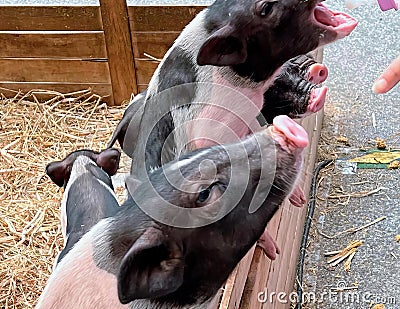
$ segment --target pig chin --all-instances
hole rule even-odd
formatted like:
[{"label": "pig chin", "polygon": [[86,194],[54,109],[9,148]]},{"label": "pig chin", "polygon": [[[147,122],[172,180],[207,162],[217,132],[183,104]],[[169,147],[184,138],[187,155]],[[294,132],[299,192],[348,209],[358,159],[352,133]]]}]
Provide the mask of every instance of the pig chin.
[{"label": "pig chin", "polygon": [[349,15],[341,12],[336,12],[329,9],[324,5],[322,3],[318,3],[312,12],[311,17],[311,21],[321,30],[321,37],[319,46],[321,46],[343,38],[348,35],[354,30],[358,23],[356,19]]}]

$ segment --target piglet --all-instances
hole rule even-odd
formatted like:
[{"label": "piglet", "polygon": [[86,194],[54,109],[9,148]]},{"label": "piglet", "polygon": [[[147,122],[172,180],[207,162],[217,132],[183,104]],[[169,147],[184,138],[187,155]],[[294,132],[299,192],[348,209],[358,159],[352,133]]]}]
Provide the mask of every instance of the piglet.
[{"label": "piglet", "polygon": [[99,153],[91,150],[80,150],[70,153],[64,160],[49,163],[46,167],[46,173],[56,185],[64,188],[64,192],[61,207],[61,223],[65,246],[59,255],[56,261],[55,266],[59,263],[72,248],[81,238],[85,234],[101,219],[115,215],[120,208],[113,190],[111,178],[117,171],[119,165],[120,153],[117,149],[107,149]]},{"label": "piglet", "polygon": [[280,116],[273,120],[273,125],[237,143],[196,150],[151,171],[147,180],[138,181],[130,176],[127,181],[129,191],[133,193],[114,216],[102,219],[85,234],[62,260],[51,276],[39,300],[37,308],[88,308],[105,309],[114,308],[147,309],[154,308],[167,309],[190,308],[205,309],[242,258],[260,237],[269,221],[291,190],[296,179],[302,162],[302,150],[309,144],[305,130],[288,117]]}]

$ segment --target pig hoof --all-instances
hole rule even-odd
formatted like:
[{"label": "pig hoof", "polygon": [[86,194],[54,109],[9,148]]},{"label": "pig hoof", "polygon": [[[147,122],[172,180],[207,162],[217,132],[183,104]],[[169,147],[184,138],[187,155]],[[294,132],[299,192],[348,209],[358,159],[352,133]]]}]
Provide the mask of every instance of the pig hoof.
[{"label": "pig hoof", "polygon": [[265,253],[269,259],[274,260],[276,259],[276,254],[280,254],[280,250],[277,244],[273,238],[272,238],[267,229],[266,228],[264,232],[262,235],[259,240],[258,239],[257,245],[262,248]]},{"label": "pig hoof", "polygon": [[290,203],[294,206],[298,207],[302,207],[306,202],[307,201],[303,191],[299,186],[295,186],[295,187],[289,198]]},{"label": "pig hoof", "polygon": [[295,121],[291,119],[287,116],[282,115],[274,118],[273,125],[270,130],[271,134],[275,141],[279,143],[283,149],[290,150],[298,149],[302,149],[308,146],[308,135],[306,131],[299,125]]}]

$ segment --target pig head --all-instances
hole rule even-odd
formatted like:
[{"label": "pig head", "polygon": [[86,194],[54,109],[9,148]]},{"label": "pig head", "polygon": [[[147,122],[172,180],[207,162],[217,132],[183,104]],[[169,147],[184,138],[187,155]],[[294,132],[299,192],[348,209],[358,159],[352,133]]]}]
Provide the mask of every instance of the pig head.
[{"label": "pig head", "polygon": [[139,182],[135,179],[128,180],[128,187],[132,185],[130,197],[113,217],[102,219],[77,243],[59,264],[49,280],[36,308],[205,308],[237,264],[261,235],[266,225],[285,197],[291,190],[300,166],[302,149],[307,146],[308,138],[304,130],[290,119],[279,116],[272,126],[238,143],[197,150],[150,172],[147,179]]},{"label": "pig head", "polygon": [[64,248],[60,253],[55,264],[55,267],[80,239],[96,224],[102,219],[108,217],[113,216],[119,209],[119,205],[114,194],[111,176],[115,174],[118,168],[120,156],[120,152],[116,149],[107,149],[101,152],[89,150],[80,150],[72,152],[61,161],[50,162],[46,167],[46,173],[56,185],[64,187],[64,192],[61,204],[61,225],[64,242]]}]

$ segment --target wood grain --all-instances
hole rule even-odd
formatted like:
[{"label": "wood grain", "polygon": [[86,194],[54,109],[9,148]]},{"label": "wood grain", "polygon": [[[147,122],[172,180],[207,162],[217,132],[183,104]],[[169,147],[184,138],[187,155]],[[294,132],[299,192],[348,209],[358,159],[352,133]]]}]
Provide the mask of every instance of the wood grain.
[{"label": "wood grain", "polygon": [[171,32],[132,32],[132,38],[134,49],[134,54],[136,58],[145,58],[144,53],[150,54],[152,56],[158,58],[162,58],[164,55],[172,45],[177,37],[179,36],[180,32],[169,31]]},{"label": "wood grain", "polygon": [[42,59],[0,59],[1,75],[1,82],[29,82],[76,83],[110,83],[109,73],[108,72],[108,63],[104,62],[95,62],[76,60],[64,60]]},{"label": "wood grain", "polygon": [[131,24],[132,31],[146,31],[150,32],[157,31],[182,31],[185,26],[202,10],[206,7],[204,6],[132,6],[128,8]]},{"label": "wood grain", "polygon": [[0,51],[0,58],[22,58],[26,57],[31,58],[41,57],[48,58],[107,58],[104,36],[103,32],[99,31],[95,32],[66,32],[52,33],[40,31],[40,32],[0,32],[0,42],[3,42]]},{"label": "wood grain", "polygon": [[64,31],[68,30],[81,31],[99,31],[103,30],[99,8],[98,6],[0,6],[0,31]]},{"label": "wood grain", "polygon": [[137,93],[137,81],[135,69],[134,58],[132,47],[131,34],[129,23],[128,11],[126,3],[126,0],[100,0],[101,12],[105,36],[107,53],[108,57],[110,74],[115,104],[120,105],[124,101],[129,99],[132,93]]}]

